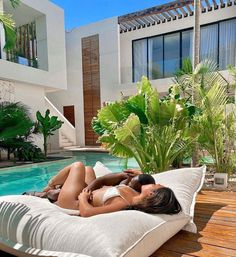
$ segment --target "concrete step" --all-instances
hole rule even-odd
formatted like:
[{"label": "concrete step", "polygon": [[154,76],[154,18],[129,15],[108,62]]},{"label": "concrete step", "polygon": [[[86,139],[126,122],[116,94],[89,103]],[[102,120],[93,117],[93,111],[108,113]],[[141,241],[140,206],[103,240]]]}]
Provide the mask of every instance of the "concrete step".
[{"label": "concrete step", "polygon": [[72,142],[68,142],[66,143],[62,143],[62,147],[69,147],[73,146],[73,143]]}]

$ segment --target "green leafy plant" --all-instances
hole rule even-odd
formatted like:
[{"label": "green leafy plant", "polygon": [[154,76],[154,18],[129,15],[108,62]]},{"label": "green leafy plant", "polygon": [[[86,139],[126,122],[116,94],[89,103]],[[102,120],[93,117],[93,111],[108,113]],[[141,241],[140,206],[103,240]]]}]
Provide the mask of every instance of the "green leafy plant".
[{"label": "green leafy plant", "polygon": [[46,116],[42,116],[42,114],[38,111],[37,110],[36,116],[38,121],[37,128],[40,133],[42,133],[43,137],[43,141],[44,151],[45,159],[47,156],[47,141],[50,136],[55,134],[53,132],[57,130],[62,126],[63,122],[57,119],[59,118],[55,116],[50,117],[50,110],[46,110],[45,115]]},{"label": "green leafy plant", "polygon": [[[30,116],[28,107],[18,102],[17,103],[3,102],[0,105],[0,149],[6,150],[8,154],[8,159],[10,159],[10,154],[14,154],[19,151],[23,151],[26,146],[27,148],[33,143],[29,140],[31,139],[31,134],[36,132],[34,127],[35,123]],[[31,160],[32,158],[28,159]],[[27,158],[24,159],[27,160]]]},{"label": "green leafy plant", "polygon": [[17,148],[14,152],[15,156],[21,161],[30,161],[34,162],[41,161],[43,158],[44,160],[44,155],[39,147],[35,145],[31,142],[25,142],[22,146]]},{"label": "green leafy plant", "polygon": [[228,97],[227,90],[229,85],[222,75],[218,72],[217,65],[210,61],[205,61],[196,66],[196,70],[193,70],[192,74],[185,74],[178,78],[178,84],[182,84],[181,89],[185,89],[192,93],[191,97],[194,97],[194,101],[200,112],[193,117],[192,127],[192,133],[198,135],[198,142],[201,149],[207,150],[214,160],[215,172],[221,172],[232,173],[235,163],[233,164],[235,156],[235,152],[234,145],[236,140],[235,125],[235,111],[228,112],[226,111],[227,107]]},{"label": "green leafy plant", "polygon": [[95,132],[100,136],[99,140],[113,155],[124,158],[134,157],[142,170],[147,173],[160,172],[168,169],[177,156],[184,152],[193,141],[189,136],[189,124],[191,120],[191,106],[183,99],[181,99],[178,93],[178,88],[173,88],[168,96],[160,100],[157,90],[153,88],[147,78],[143,77],[141,82],[137,84],[138,92],[135,96],[132,96],[125,100],[109,104],[101,109],[93,120],[92,125]]},{"label": "green leafy plant", "polygon": [[[16,38],[15,23],[12,18],[12,15],[8,14],[0,13],[0,22],[3,26],[5,34],[5,44],[4,49],[7,50],[13,49],[15,46]],[[15,8],[20,4],[20,1],[18,0],[10,0],[12,7]]]}]

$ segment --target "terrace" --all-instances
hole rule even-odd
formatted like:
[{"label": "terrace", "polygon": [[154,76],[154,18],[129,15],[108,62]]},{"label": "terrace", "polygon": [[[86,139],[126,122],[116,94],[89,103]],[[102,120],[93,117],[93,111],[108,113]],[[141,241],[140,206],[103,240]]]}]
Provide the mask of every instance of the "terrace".
[{"label": "terrace", "polygon": [[236,220],[235,216],[236,210],[236,192],[228,192],[206,191],[202,190],[197,197],[197,202],[195,208],[195,218],[194,220],[198,229],[198,234],[193,234],[185,231],[181,231],[163,245],[159,250],[154,253],[151,257],[180,257],[178,256],[187,257],[193,256],[204,257],[216,257],[236,256],[235,235],[236,237]]},{"label": "terrace", "polygon": [[[191,158],[192,154],[186,146],[191,143],[192,150],[195,146],[189,135],[195,137],[194,133],[198,134],[199,144],[203,153],[211,154],[215,170],[214,173],[221,171],[230,174],[235,172],[235,158],[231,168],[228,161],[233,161],[229,157],[231,153],[235,152],[234,141],[235,132],[231,130],[235,123],[235,115],[233,120],[228,120],[225,114],[227,109],[228,99],[228,88],[230,85],[226,79],[222,80],[222,76],[218,73],[217,67],[213,72],[209,66],[202,61],[201,68],[209,69],[206,73],[196,73],[204,69],[197,69],[189,74],[188,80],[195,83],[186,86],[193,86],[184,89],[186,77],[180,76],[178,82],[172,89],[167,96],[162,98],[162,91],[159,95],[152,87],[148,88],[149,82],[146,77],[142,79],[143,87],[140,89],[135,97],[131,96],[123,97],[121,106],[119,101],[105,105],[100,109],[100,114],[104,111],[104,115],[96,118],[99,123],[97,129],[102,133],[111,140],[115,138],[117,140],[112,144],[104,143],[105,148],[115,155],[119,153],[119,149],[113,146],[122,146],[121,150],[124,158],[128,147],[128,154],[132,153],[142,170],[148,172],[160,172],[172,169],[177,164],[173,161],[179,161],[178,157],[182,158],[178,164],[182,165],[183,158],[184,154]],[[228,191],[217,191],[203,189],[198,193],[194,219],[199,232],[195,234],[181,230],[158,249],[151,257],[175,257],[179,256],[188,257],[192,256],[205,257],[219,257],[236,256],[235,235],[236,237],[236,192]],[[22,237],[25,245],[32,247],[31,243],[26,242],[28,239],[36,242],[37,247],[44,250],[45,245],[49,244],[54,240],[46,240],[47,236],[55,231],[49,231],[51,228],[48,221],[44,230],[44,218],[40,221],[42,213],[48,208],[48,215],[45,219],[55,218],[56,214],[50,211],[56,206],[54,204],[44,202],[41,210],[40,201],[33,213],[41,213],[35,219],[35,223],[24,227],[24,220],[23,215],[30,216],[30,212],[35,206],[23,202],[26,208],[22,208],[19,219],[22,223],[11,227],[14,217],[18,215],[17,211],[17,204],[21,203],[16,201],[23,196],[16,196],[10,209],[11,215],[9,222],[11,230],[4,227],[9,216],[5,208],[4,201],[0,208],[0,219],[2,227],[4,231],[1,236],[6,235],[7,240],[11,241],[11,237],[7,237],[9,230],[13,235],[14,231],[18,232],[17,236],[23,231],[19,238]],[[131,14],[120,16],[118,20],[120,28],[120,34],[127,35],[132,32],[161,24],[184,19],[194,15],[193,0],[187,1],[177,1],[167,4]],[[7,53],[6,60],[23,64],[36,68],[38,67],[37,58],[36,33],[35,22],[19,25],[17,31],[18,38],[16,48]],[[236,1],[228,0],[213,1],[207,0],[201,1],[201,13],[210,13],[217,10],[235,7]],[[115,226],[125,227],[125,216],[119,220],[121,224],[110,223]],[[189,100],[194,99],[193,94],[203,98],[195,103]],[[105,117],[110,123],[106,124],[104,128],[100,119]],[[215,156],[222,154],[221,163],[217,163]],[[176,193],[178,191],[186,193],[181,186],[177,185]],[[4,247],[0,249],[4,251],[9,251],[17,255],[12,248],[10,250]],[[95,222],[96,226],[96,233],[99,234],[99,224]],[[47,177],[53,174],[43,171],[45,174],[45,182]],[[184,185],[192,184],[185,177]],[[99,84],[98,88],[100,89],[100,78],[93,79]],[[86,85],[90,86],[91,76],[88,81],[84,80]],[[221,119],[217,124],[209,122],[209,121]],[[12,256],[0,251],[0,256]],[[69,220],[75,218],[68,215],[64,215]],[[66,236],[61,236],[62,240],[69,241]],[[76,217],[75,223],[84,218]],[[172,153],[177,153],[177,148],[179,152],[173,159]],[[91,42],[82,41],[85,45],[89,45]],[[88,66],[84,71],[85,74],[91,67]],[[234,78],[236,79],[236,68],[234,68]],[[111,238],[105,234],[104,240]],[[90,40],[99,41],[99,39],[90,38]],[[37,192],[46,185],[37,188]],[[112,234],[119,230],[114,228]],[[180,37],[182,41],[182,32],[179,32]],[[185,92],[192,94],[186,97]],[[183,87],[180,89],[178,86],[182,83]],[[152,240],[160,240],[153,236]],[[74,222],[68,222],[68,227]],[[18,243],[18,238],[12,240]],[[40,234],[41,229],[46,233]],[[232,97],[236,95],[232,90]],[[227,127],[229,122],[233,126]],[[219,144],[223,148],[216,148]],[[21,187],[19,192],[25,191]],[[106,232],[106,225],[102,229]],[[97,105],[100,107],[100,98]],[[20,176],[24,177],[23,170]],[[22,185],[26,184],[23,178]],[[36,202],[42,199],[35,198]],[[87,59],[91,61],[92,55]],[[215,137],[210,140],[213,133]],[[64,246],[64,241],[62,241],[62,249]],[[189,133],[190,126],[193,130]],[[97,92],[95,94],[99,95],[101,91]],[[92,128],[96,131],[96,125]],[[215,132],[219,130],[219,134],[211,132]],[[90,127],[91,120],[89,120],[89,129]],[[192,126],[194,123],[196,131]],[[182,58],[179,63],[182,65]],[[121,108],[128,108],[125,111]],[[162,131],[170,132],[165,134]],[[27,184],[34,184],[33,181]],[[95,60],[99,62],[99,57]],[[224,170],[227,165],[228,170]],[[11,179],[14,174],[10,174]],[[184,183],[181,179],[179,183]],[[100,216],[102,220],[104,216],[94,215]],[[171,216],[175,221],[175,216]],[[136,222],[140,222],[137,217]],[[59,224],[64,224],[61,220]],[[141,237],[145,237],[145,232]],[[85,241],[83,237],[81,243]],[[66,247],[62,250],[67,251]],[[173,183],[173,192],[175,188]],[[109,220],[109,214],[106,214]],[[210,75],[214,76],[209,79]],[[198,185],[197,181],[194,186]],[[91,98],[85,102],[89,102]],[[58,250],[57,246],[54,249]],[[15,206],[14,201],[17,202]]]}]

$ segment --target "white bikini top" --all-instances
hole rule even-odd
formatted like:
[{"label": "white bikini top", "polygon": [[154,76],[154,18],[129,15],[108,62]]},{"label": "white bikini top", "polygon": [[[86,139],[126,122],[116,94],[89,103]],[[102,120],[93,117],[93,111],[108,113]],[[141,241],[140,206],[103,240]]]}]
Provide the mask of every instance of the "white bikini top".
[{"label": "white bikini top", "polygon": [[118,186],[108,188],[105,192],[103,196],[103,200],[102,198],[103,204],[108,200],[114,197],[121,197],[123,199],[130,205],[130,204],[127,199],[124,198],[120,193],[118,189],[118,188],[122,186],[127,186],[125,185],[116,185]]}]

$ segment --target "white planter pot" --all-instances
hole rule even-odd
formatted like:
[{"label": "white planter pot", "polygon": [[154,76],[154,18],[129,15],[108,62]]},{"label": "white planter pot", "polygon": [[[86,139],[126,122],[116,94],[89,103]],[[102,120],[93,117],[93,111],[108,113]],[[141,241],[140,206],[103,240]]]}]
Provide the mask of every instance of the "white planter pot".
[{"label": "white planter pot", "polygon": [[215,188],[226,189],[228,185],[228,174],[226,173],[215,173],[214,176],[214,186]]}]

